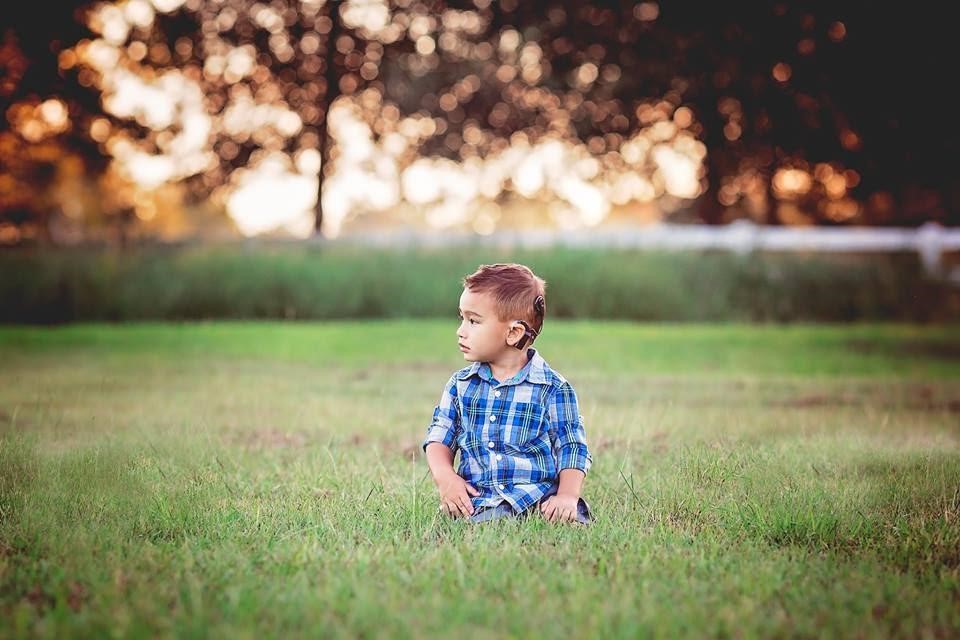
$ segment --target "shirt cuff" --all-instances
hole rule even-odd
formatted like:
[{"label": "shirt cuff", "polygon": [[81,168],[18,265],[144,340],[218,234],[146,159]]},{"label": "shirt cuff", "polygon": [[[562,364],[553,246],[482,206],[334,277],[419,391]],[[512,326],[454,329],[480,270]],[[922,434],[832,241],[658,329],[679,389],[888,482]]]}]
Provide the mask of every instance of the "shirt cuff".
[{"label": "shirt cuff", "polygon": [[425,439],[422,444],[422,448],[425,452],[427,445],[433,442],[437,442],[443,444],[452,450],[454,449],[455,441],[453,429],[439,425],[432,425],[429,428]]},{"label": "shirt cuff", "polygon": [[558,460],[558,470],[569,468],[579,469],[585,474],[588,472],[592,464],[592,458],[586,446],[579,443],[573,443],[560,446]]}]

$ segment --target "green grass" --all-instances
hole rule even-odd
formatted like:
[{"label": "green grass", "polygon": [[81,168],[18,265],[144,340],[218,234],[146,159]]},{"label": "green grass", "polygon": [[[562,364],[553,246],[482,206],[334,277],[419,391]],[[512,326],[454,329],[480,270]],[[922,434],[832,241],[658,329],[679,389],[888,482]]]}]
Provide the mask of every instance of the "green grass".
[{"label": "green grass", "polygon": [[418,447],[444,382],[459,365],[453,321],[169,324],[0,329],[0,637],[435,637],[944,637],[960,635],[960,336],[956,326],[684,326],[551,321],[539,345],[542,353],[577,389],[595,462],[584,489],[598,520],[589,529],[550,525],[538,519],[470,525],[438,517],[434,490]]}]

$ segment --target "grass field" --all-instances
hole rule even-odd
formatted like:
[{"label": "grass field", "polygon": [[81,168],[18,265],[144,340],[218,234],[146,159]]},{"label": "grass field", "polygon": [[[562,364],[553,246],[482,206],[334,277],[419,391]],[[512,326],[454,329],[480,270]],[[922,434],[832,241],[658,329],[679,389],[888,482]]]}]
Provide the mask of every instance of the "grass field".
[{"label": "grass field", "polygon": [[442,519],[419,446],[444,382],[463,362],[456,348],[454,318],[444,320],[303,324],[210,323],[0,329],[0,637],[437,637],[956,637],[960,632],[960,330],[956,327],[876,326],[695,326],[550,321],[538,346],[546,359],[575,385],[595,462],[584,491],[598,518],[590,528],[551,525],[538,519],[473,525]]}]

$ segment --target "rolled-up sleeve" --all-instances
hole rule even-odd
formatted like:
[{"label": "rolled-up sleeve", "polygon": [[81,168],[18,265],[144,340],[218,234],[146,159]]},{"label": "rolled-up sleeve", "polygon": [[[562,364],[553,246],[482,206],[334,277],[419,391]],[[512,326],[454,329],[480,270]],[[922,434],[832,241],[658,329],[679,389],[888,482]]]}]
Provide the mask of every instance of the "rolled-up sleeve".
[{"label": "rolled-up sleeve", "polygon": [[422,446],[424,452],[428,444],[435,442],[441,443],[455,451],[458,431],[460,430],[459,405],[459,399],[457,394],[456,375],[454,374],[446,384],[437,405],[434,410],[432,420],[427,430],[427,434]]},{"label": "rolled-up sleeve", "polygon": [[573,387],[565,381],[552,393],[548,406],[552,447],[559,471],[566,468],[575,468],[587,473],[592,463],[592,457],[587,445],[583,419],[579,412],[577,397]]}]

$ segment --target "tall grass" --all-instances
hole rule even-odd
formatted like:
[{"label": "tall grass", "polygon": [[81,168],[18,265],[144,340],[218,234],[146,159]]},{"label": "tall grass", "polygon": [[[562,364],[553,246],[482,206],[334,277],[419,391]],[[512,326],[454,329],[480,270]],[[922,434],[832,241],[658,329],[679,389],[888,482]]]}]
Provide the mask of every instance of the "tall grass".
[{"label": "tall grass", "polygon": [[553,317],[658,321],[820,321],[893,320],[926,321],[960,319],[960,292],[926,276],[915,256],[903,254],[873,255],[821,255],[757,254],[745,256],[709,252],[667,253],[590,249],[516,250],[477,247],[441,251],[371,250],[348,246],[251,244],[234,246],[143,248],[131,253],[72,249],[53,253],[17,251],[0,252],[0,322],[43,323],[161,319],[308,319],[445,317],[453,313],[461,279],[482,263],[513,261],[526,263],[548,281],[548,308]]}]

